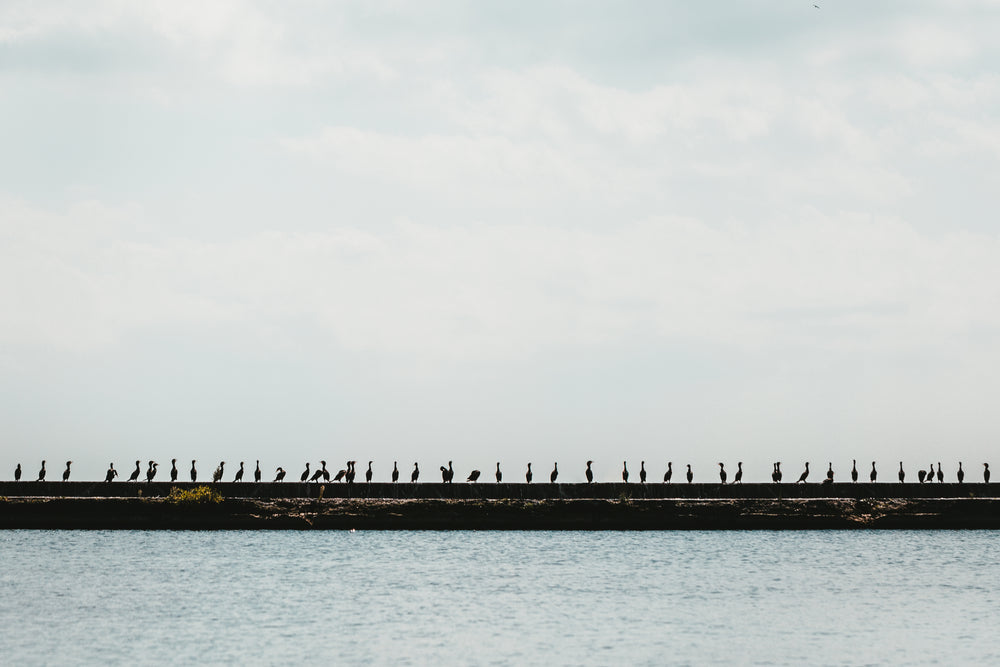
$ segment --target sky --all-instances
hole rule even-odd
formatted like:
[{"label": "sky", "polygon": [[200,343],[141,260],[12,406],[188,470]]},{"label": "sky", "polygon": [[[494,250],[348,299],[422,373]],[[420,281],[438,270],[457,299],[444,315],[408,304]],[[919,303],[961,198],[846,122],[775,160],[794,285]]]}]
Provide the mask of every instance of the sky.
[{"label": "sky", "polygon": [[659,480],[668,460],[706,481],[743,460],[748,482],[768,480],[774,460],[793,478],[809,460],[817,477],[830,461],[842,479],[855,458],[890,479],[902,459],[910,472],[941,460],[950,479],[960,459],[971,475],[998,452],[1000,369],[1000,1],[974,1],[668,2],[255,2],[4,1],[0,7],[0,478],[20,462],[31,477],[44,457],[53,476],[72,458],[75,479],[101,479],[109,461],[128,471],[136,460],[198,459],[202,470],[259,459],[267,474],[280,464],[296,476],[307,462],[373,461],[377,479],[419,460],[426,479],[451,459],[459,475],[501,464],[508,479],[520,479],[528,460],[542,478],[558,460],[563,481],[580,481],[588,458],[600,480],[618,480],[623,459]]}]

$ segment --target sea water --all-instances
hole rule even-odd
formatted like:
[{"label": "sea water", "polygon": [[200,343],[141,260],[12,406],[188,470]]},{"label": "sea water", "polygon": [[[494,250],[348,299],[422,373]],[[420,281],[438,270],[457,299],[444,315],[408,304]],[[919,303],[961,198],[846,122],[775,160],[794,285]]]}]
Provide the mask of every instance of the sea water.
[{"label": "sea water", "polygon": [[0,531],[0,660],[5,664],[438,664],[784,664],[789,665],[1000,664],[1000,625],[996,589],[1000,579],[1000,533],[989,531],[645,532],[332,532]]}]

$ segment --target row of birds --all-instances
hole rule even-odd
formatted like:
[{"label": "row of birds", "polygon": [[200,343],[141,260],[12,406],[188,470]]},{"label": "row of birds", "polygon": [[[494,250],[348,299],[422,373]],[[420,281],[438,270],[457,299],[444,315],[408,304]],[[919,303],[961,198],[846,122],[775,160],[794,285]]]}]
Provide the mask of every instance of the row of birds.
[{"label": "row of birds", "polygon": [[[345,467],[332,476],[325,461],[320,461],[321,467],[311,471],[308,461],[300,477],[301,482],[335,481],[353,483],[356,475],[355,466],[357,461],[348,461]],[[938,462],[936,472],[932,463],[927,471],[922,469],[917,472],[918,483],[944,481],[943,466]],[[452,461],[446,466],[439,466],[443,483],[452,483],[454,476]],[[152,482],[157,475],[159,463],[150,460],[145,475],[147,482]],[[774,483],[780,483],[783,478],[780,462],[774,462],[771,478]],[[226,461],[221,461],[212,476],[213,483],[222,481]],[[142,461],[136,461],[136,466],[127,481],[138,481],[142,472]],[[594,482],[593,461],[589,460],[586,464],[585,476],[588,483]],[[176,459],[171,459],[170,482],[177,481],[179,474]],[[107,470],[105,481],[110,483],[119,475],[112,462]],[[671,483],[673,475],[672,462],[668,462],[663,478],[663,483]],[[738,462],[738,467],[731,484],[742,483],[743,473],[742,462]],[[244,462],[240,462],[240,466],[234,477],[233,482],[243,482],[245,467]],[[810,475],[809,462],[805,462],[805,470],[800,475],[796,483],[805,483]],[[723,463],[719,462],[719,476],[722,484],[728,483],[728,475]],[[277,467],[273,482],[283,482],[287,472],[281,467]],[[189,473],[192,483],[198,480],[196,460],[192,460]],[[830,462],[823,483],[834,483],[834,470]],[[369,461],[364,480],[370,484],[373,477],[373,461]],[[472,483],[477,482],[481,475],[481,470],[473,470],[465,481]],[[421,472],[416,462],[410,476],[411,483],[416,483]],[[262,482],[262,473],[258,459],[253,475],[255,482]],[[851,480],[856,483],[859,478],[856,460],[852,460]],[[61,480],[68,481],[70,477],[72,461],[67,461]],[[44,481],[46,476],[46,461],[43,460],[36,481]],[[642,460],[639,475],[639,483],[646,484],[647,472]],[[397,483],[401,474],[395,461],[390,481]],[[964,483],[965,473],[959,461],[956,476],[958,483]],[[983,482],[990,483],[989,463],[983,463]],[[629,483],[630,475],[626,460],[623,464],[622,478],[625,483]],[[556,483],[559,473],[557,462],[549,476],[550,483]],[[530,484],[533,480],[532,465],[529,461],[525,475],[526,482]],[[876,464],[873,460],[869,480],[873,483],[877,481]],[[900,483],[904,483],[906,475],[901,461],[897,476]],[[692,484],[694,477],[691,465],[687,463],[686,480]],[[22,468],[19,462],[14,473],[15,481],[21,481]],[[495,475],[497,483],[502,482],[502,472],[497,461]]]}]

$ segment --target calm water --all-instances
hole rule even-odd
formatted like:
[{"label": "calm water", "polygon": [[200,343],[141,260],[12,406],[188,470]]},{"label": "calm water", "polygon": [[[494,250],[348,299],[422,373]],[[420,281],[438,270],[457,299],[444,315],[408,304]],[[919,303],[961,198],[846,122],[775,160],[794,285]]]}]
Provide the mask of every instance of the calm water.
[{"label": "calm water", "polygon": [[3,663],[255,663],[666,664],[1000,664],[996,594],[1000,561],[1000,532],[552,532],[104,532],[0,531],[0,653]]}]

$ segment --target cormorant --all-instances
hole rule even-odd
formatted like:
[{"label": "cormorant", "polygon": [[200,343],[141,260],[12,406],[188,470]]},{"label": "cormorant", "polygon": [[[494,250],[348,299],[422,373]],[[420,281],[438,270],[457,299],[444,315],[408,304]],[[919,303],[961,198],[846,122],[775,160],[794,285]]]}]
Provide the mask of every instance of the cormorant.
[{"label": "cormorant", "polygon": [[419,470],[417,462],[415,462],[413,471],[411,473],[411,483],[416,483],[418,479],[419,475]]},{"label": "cormorant", "polygon": [[498,484],[501,483],[502,479],[502,473],[500,469],[500,462],[497,462],[496,467],[495,477]]},{"label": "cormorant", "polygon": [[106,474],[105,483],[111,483],[114,478],[118,476],[118,472],[114,468],[113,462],[109,464],[109,468]]},{"label": "cormorant", "polygon": [[828,464],[828,470],[826,475],[826,479],[830,482],[832,483],[834,480],[834,472],[832,468],[832,462],[831,462],[829,463]]},{"label": "cormorant", "polygon": [[588,484],[592,483],[594,475],[591,467],[593,462],[592,460],[588,460],[586,464],[585,476]]},{"label": "cormorant", "polygon": [[259,464],[259,460],[256,460],[256,466],[254,474],[254,481],[257,483],[261,482],[262,474]]},{"label": "cormorant", "polygon": [[18,463],[15,469],[14,474],[14,478],[15,482],[20,481],[22,474],[22,468],[20,463]]},{"label": "cormorant", "polygon": [[627,484],[629,479],[629,472],[627,468],[627,461],[623,461],[623,465],[622,478],[624,483]]},{"label": "cormorant", "polygon": [[550,483],[555,483],[557,479],[558,475],[558,470],[557,463],[558,462],[554,463],[554,468],[552,472],[550,474]]},{"label": "cormorant", "polygon": [[70,467],[73,461],[66,461],[66,468],[62,475],[62,482],[68,481],[70,474]]},{"label": "cormorant", "polygon": [[727,478],[727,474],[724,468],[724,464],[721,462],[717,463],[720,467],[719,475],[722,484],[726,484]]},{"label": "cormorant", "polygon": [[394,484],[398,482],[399,477],[398,462],[394,460],[394,465],[393,470],[391,474],[391,480]]},{"label": "cormorant", "polygon": [[452,466],[452,461],[449,461],[448,467],[440,466],[440,468],[442,475],[442,483],[452,483],[453,479],[454,473]]},{"label": "cormorant", "polygon": [[333,481],[340,481],[344,480],[350,468],[350,462],[346,462],[346,469],[340,469],[336,474],[333,479]]},{"label": "cormorant", "polygon": [[370,484],[373,478],[373,474],[372,465],[373,461],[369,460],[368,467],[366,471],[366,483]]},{"label": "cormorant", "polygon": [[281,482],[285,478],[286,472],[281,466],[276,469],[276,476],[273,482]]},{"label": "cormorant", "polygon": [[664,483],[670,483],[672,479],[672,462],[668,462],[668,468],[664,475],[663,479]]},{"label": "cormorant", "polygon": [[687,464],[687,469],[686,476],[688,484],[692,483],[693,479],[693,472],[690,464]]},{"label": "cormorant", "polygon": [[922,469],[920,469],[917,474],[918,478],[918,482],[922,484],[924,482],[927,475],[926,471]]},{"label": "cormorant", "polygon": [[859,475],[858,471],[856,467],[856,460],[852,458],[852,467],[851,474],[852,482],[857,483]]},{"label": "cormorant", "polygon": [[937,479],[939,483],[943,483],[944,479],[944,475],[943,470],[941,464],[941,462],[938,462],[937,475]]},{"label": "cormorant", "polygon": [[192,482],[196,482],[197,478],[197,470],[195,466],[196,460],[192,460],[192,463],[190,471],[190,477]]},{"label": "cormorant", "polygon": [[962,468],[962,462],[959,462],[959,467],[957,473],[957,479],[959,484],[963,483],[965,475],[964,471]]},{"label": "cormorant", "polygon": [[533,475],[531,468],[532,463],[531,465],[530,461],[527,465],[527,470],[525,475],[526,481],[526,483],[530,484],[532,480],[533,476]]},{"label": "cormorant", "polygon": [[234,478],[234,482],[242,482],[244,474],[244,463],[242,460],[240,463],[240,467],[236,474]]},{"label": "cormorant", "polygon": [[301,473],[300,478],[300,482],[305,482],[309,479],[310,471],[310,463],[306,462],[305,466],[305,470]]},{"label": "cormorant", "polygon": [[178,475],[178,470],[176,466],[176,458],[170,460],[172,465],[170,473],[170,478],[171,482],[176,482]]},{"label": "cormorant", "polygon": [[325,466],[325,461],[323,467],[321,471],[324,482],[329,482],[331,478],[330,472],[329,471]]},{"label": "cormorant", "polygon": [[356,460],[352,460],[347,462],[348,466],[347,473],[345,477],[346,484],[353,484],[356,476]]},{"label": "cormorant", "polygon": [[805,470],[801,474],[799,478],[796,483],[805,483],[807,478],[809,474],[809,462],[805,462]]},{"label": "cormorant", "polygon": [[641,461],[640,473],[640,482],[641,484],[645,484],[647,476],[647,474],[644,468],[644,461]]},{"label": "cormorant", "polygon": [[870,473],[870,481],[871,483],[875,483],[877,479],[876,461],[872,461],[872,469]]},{"label": "cormorant", "polygon": [[935,475],[934,466],[933,468],[933,463],[929,465],[929,469],[926,481],[929,482],[933,483]]},{"label": "cormorant", "polygon": [[131,474],[128,481],[133,482],[137,481],[141,472],[141,465],[140,461],[136,461],[136,468]]},{"label": "cormorant", "polygon": [[225,461],[220,461],[219,465],[213,474],[213,482],[215,483],[220,482],[222,478],[224,473],[224,467]]},{"label": "cormorant", "polygon": [[779,462],[772,463],[772,483],[778,483],[780,479],[780,473],[778,472],[778,468]]},{"label": "cormorant", "polygon": [[44,481],[46,474],[46,462],[44,459],[41,463],[41,467],[38,474],[38,479],[35,481]]},{"label": "cormorant", "polygon": [[983,472],[984,482],[988,484],[990,481],[991,474],[989,468],[989,464],[984,462],[984,470]]},{"label": "cormorant", "polygon": [[315,470],[315,471],[309,480],[311,482],[315,482],[319,480],[323,475],[326,465],[325,461],[321,460],[321,468]]},{"label": "cormorant", "polygon": [[903,464],[904,463],[900,462],[900,468],[898,474],[898,478],[900,483],[904,483],[905,477],[905,473],[903,468]]},{"label": "cormorant", "polygon": [[157,473],[158,463],[153,461],[149,461],[149,466],[147,470],[146,475],[147,482],[151,482]]},{"label": "cormorant", "polygon": [[467,478],[467,482],[471,482],[476,483],[481,474],[479,470],[473,470]]},{"label": "cormorant", "polygon": [[735,474],[733,484],[742,484],[742,478],[743,474],[742,467],[742,462],[738,462],[738,469]]}]

